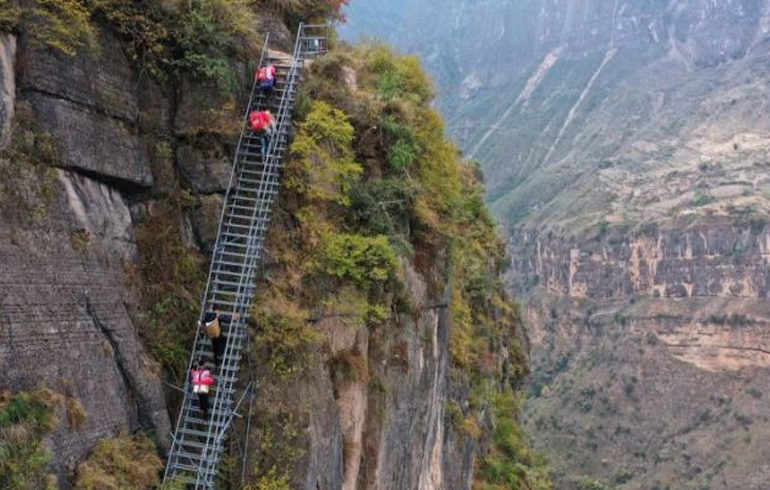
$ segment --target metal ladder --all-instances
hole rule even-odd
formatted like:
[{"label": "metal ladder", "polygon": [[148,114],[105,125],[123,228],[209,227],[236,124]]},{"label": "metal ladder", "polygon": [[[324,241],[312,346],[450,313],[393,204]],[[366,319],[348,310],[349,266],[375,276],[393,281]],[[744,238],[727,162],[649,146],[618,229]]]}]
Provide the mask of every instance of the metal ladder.
[{"label": "metal ladder", "polygon": [[[263,48],[259,66],[271,63],[276,66],[276,82],[270,98],[266,98],[254,80],[236,152],[229,185],[225,197],[199,320],[217,304],[221,314],[228,315],[234,320],[221,325],[226,344],[218,369],[214,368],[211,341],[197,335],[188,367],[188,373],[197,359],[204,359],[216,380],[209,396],[209,417],[204,419],[188,377],[185,383],[183,403],[172,439],[163,482],[177,487],[210,490],[215,488],[219,464],[225,451],[228,432],[245,399],[249,398],[249,418],[255,390],[253,378],[238,397],[238,377],[243,351],[248,345],[247,323],[250,305],[255,295],[256,274],[263,255],[265,239],[273,205],[279,191],[281,162],[287,148],[294,101],[304,61],[324,54],[326,50],[326,26],[300,24],[292,57],[271,57],[267,49],[269,35]],[[262,157],[261,138],[248,129],[248,116],[252,110],[269,109],[275,118],[276,129],[266,148],[266,156]],[[247,455],[249,419],[242,447],[242,480],[245,475]]]}]

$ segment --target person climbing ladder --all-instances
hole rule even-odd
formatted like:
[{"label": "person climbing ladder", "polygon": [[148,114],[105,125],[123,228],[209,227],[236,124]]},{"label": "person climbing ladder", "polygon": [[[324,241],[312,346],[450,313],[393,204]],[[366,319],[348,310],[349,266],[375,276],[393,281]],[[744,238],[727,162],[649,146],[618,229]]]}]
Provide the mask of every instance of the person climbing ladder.
[{"label": "person climbing ladder", "polygon": [[[244,369],[244,360],[252,343],[248,326],[244,319],[254,299],[264,258],[265,239],[281,184],[281,167],[286,156],[294,105],[307,61],[317,56],[317,50],[310,51],[307,41],[318,29],[299,24],[292,55],[273,58],[266,42],[259,62],[253,68],[275,63],[277,67],[272,95],[268,102],[258,80],[252,78],[248,107],[243,107],[246,121],[240,120],[241,131],[234,152],[231,182],[225,192],[216,243],[212,250],[211,262],[199,319],[189,326],[195,331],[185,392],[171,440],[163,481],[166,486],[179,486],[189,490],[210,490],[218,487],[220,481],[243,487],[245,481],[236,482],[232,466],[223,464],[231,461],[237,465],[231,449],[241,449],[243,468],[248,468],[250,435],[238,428],[254,426],[251,405],[256,403],[256,382],[250,369]],[[225,314],[235,317],[238,312],[242,318],[227,325]],[[218,371],[214,366],[214,354],[219,365]],[[223,310],[219,316],[215,303]],[[158,434],[159,440],[166,434]]]},{"label": "person climbing ladder", "polygon": [[203,333],[211,340],[214,362],[218,368],[221,358],[225,350],[227,339],[222,333],[223,328],[229,325],[234,318],[236,322],[239,318],[238,313],[233,316],[220,314],[219,306],[215,304],[212,307],[212,311],[206,313],[203,318],[200,327]]},{"label": "person climbing ladder", "polygon": [[193,393],[198,395],[199,406],[203,414],[203,419],[208,419],[209,415],[209,394],[210,388],[214,383],[214,379],[209,370],[206,368],[203,360],[199,359],[196,366],[193,367],[190,373],[190,379],[193,389]]},{"label": "person climbing ladder", "polygon": [[276,67],[271,62],[266,65],[258,69],[255,76],[260,89],[267,98],[269,98],[275,85]]},{"label": "person climbing ladder", "polygon": [[267,152],[272,136],[276,129],[275,120],[269,110],[262,110],[260,111],[252,111],[249,116],[249,124],[252,131],[261,138],[260,150],[263,161],[267,158]]}]

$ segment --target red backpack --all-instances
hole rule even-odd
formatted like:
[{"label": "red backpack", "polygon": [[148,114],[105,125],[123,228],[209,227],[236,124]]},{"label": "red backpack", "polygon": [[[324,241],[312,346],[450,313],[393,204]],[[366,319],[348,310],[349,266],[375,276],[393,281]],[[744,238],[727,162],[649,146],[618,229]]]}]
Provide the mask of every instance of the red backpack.
[{"label": "red backpack", "polygon": [[249,116],[249,123],[253,131],[265,131],[273,120],[272,115],[267,111],[252,111]]},{"label": "red backpack", "polygon": [[258,69],[257,74],[257,81],[263,82],[264,81],[271,81],[275,78],[276,70],[274,65],[271,64],[264,67]]}]

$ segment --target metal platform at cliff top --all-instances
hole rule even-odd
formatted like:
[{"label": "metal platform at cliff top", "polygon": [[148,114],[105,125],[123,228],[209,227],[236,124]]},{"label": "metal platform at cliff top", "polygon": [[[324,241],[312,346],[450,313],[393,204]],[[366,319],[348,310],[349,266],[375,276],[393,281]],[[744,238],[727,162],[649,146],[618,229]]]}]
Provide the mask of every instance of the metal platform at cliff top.
[{"label": "metal platform at cliff top", "polygon": [[[267,49],[269,38],[265,41],[259,65],[273,64],[277,70],[274,89],[268,99],[254,81],[235,155],[229,188],[226,193],[206,288],[201,307],[200,319],[217,304],[223,314],[232,316],[233,321],[222,325],[226,344],[218,369],[214,369],[212,345],[209,339],[196,337],[187,372],[198,359],[204,359],[217,380],[211,390],[209,415],[205,419],[188,378],[185,384],[183,403],[172,438],[163,484],[173,488],[216,489],[220,464],[230,444],[242,461],[240,479],[244,479],[248,450],[249,430],[255,394],[253,369],[247,364],[248,369],[241,373],[242,361],[247,355],[249,339],[247,325],[250,305],[256,294],[256,277],[264,252],[264,243],[274,204],[279,191],[281,163],[287,149],[294,101],[305,61],[326,53],[327,26],[300,24],[293,53],[285,56],[272,55]],[[268,144],[263,158],[262,139],[248,128],[248,116],[251,111],[269,109],[275,117],[276,129]],[[245,420],[243,434],[236,434],[231,430],[237,417]]]}]

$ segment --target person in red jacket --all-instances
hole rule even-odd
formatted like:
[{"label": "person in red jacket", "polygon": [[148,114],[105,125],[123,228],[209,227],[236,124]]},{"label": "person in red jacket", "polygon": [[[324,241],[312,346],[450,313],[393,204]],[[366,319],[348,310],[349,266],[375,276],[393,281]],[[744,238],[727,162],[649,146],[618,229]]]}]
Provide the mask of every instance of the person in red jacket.
[{"label": "person in red jacket", "polygon": [[190,373],[190,378],[194,393],[198,395],[199,404],[200,408],[203,413],[203,418],[208,420],[209,414],[209,394],[210,388],[214,383],[214,379],[205,365],[204,361],[200,359]]},{"label": "person in red jacket", "polygon": [[275,85],[276,68],[273,64],[270,63],[258,69],[255,75],[258,85],[267,98],[270,96]]},{"label": "person in red jacket", "polygon": [[249,116],[249,123],[252,131],[261,138],[261,143],[260,148],[263,161],[266,160],[267,152],[272,136],[276,129],[275,120],[269,110],[264,110],[260,111],[252,111]]}]

